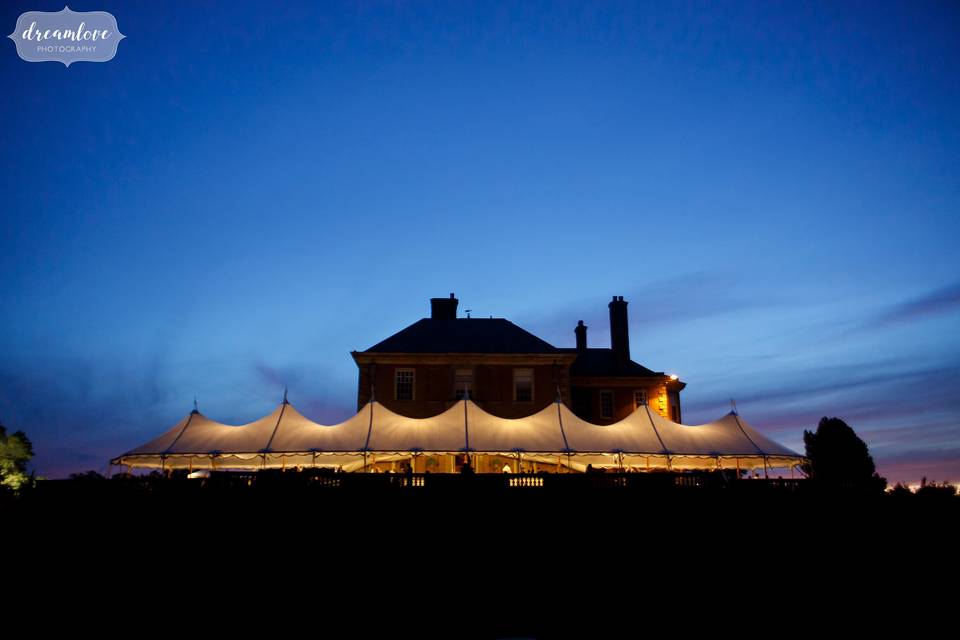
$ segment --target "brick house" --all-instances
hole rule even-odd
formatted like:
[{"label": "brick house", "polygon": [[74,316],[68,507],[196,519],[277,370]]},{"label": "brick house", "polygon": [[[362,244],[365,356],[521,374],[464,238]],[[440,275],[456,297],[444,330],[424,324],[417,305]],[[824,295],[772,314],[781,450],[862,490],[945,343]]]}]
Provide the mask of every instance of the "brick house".
[{"label": "brick house", "polygon": [[358,367],[358,409],[374,397],[387,408],[407,416],[421,418],[439,414],[466,396],[490,413],[504,418],[520,418],[538,412],[558,397],[580,417],[597,424],[608,424],[624,418],[642,404],[676,422],[681,422],[680,392],[686,385],[674,376],[648,369],[630,359],[627,305],[622,296],[615,296],[609,304],[611,348],[588,348],[586,327],[581,320],[575,328],[575,348],[557,348],[505,319],[457,317],[458,301],[452,293],[449,298],[431,298],[431,317],[422,319],[364,351],[350,352]]}]

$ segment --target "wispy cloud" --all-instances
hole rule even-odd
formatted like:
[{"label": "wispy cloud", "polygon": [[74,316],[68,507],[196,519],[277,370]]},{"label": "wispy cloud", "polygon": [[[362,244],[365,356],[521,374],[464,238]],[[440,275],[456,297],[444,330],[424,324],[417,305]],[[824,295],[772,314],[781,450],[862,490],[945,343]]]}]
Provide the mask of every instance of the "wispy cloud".
[{"label": "wispy cloud", "polygon": [[[875,363],[860,363],[846,367],[835,367],[791,373],[786,372],[766,388],[759,388],[740,397],[740,402],[763,403],[803,400],[810,404],[812,399],[822,396],[835,396],[839,394],[858,394],[863,398],[885,405],[884,398],[889,398],[901,404],[910,403],[910,399],[937,393],[945,399],[953,397],[956,382],[960,379],[960,369],[948,366],[933,366],[926,368],[910,368],[895,361],[879,361]],[[905,387],[913,390],[912,394],[905,397],[901,394],[890,397],[890,387]]]},{"label": "wispy cloud", "polygon": [[[739,312],[753,308],[774,306],[787,301],[772,293],[760,295],[754,290],[747,296],[735,275],[721,271],[695,271],[628,287],[615,293],[631,303],[629,320],[632,328],[648,328],[676,324]],[[526,328],[561,347],[573,341],[573,329],[579,319],[592,329],[589,340],[590,344],[604,345],[609,343],[609,314],[607,305],[614,293],[609,296],[582,299],[561,304],[548,309],[539,309],[528,317],[519,316],[518,321]]]},{"label": "wispy cloud", "polygon": [[323,368],[305,363],[289,363],[278,367],[259,361],[253,364],[257,380],[280,394],[284,390],[289,390],[289,401],[302,413],[313,420],[326,424],[333,424],[341,421],[352,415],[356,408],[355,386],[335,376]]},{"label": "wispy cloud", "polygon": [[957,282],[904,302],[892,306],[881,312],[874,318],[865,323],[862,328],[879,328],[950,313],[960,308],[960,282]]}]

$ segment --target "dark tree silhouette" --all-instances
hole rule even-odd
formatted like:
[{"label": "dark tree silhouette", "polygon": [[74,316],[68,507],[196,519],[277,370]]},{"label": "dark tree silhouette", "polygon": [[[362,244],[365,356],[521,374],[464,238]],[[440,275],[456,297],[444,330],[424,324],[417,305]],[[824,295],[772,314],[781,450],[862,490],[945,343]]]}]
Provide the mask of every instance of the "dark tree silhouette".
[{"label": "dark tree silhouette", "polygon": [[913,499],[913,491],[909,487],[909,486],[899,481],[888,494],[898,499]]},{"label": "dark tree silhouette", "polygon": [[816,432],[804,431],[804,441],[806,448],[806,456],[811,462],[804,468],[815,484],[825,488],[880,494],[885,490],[887,481],[876,473],[874,461],[870,455],[866,443],[857,436],[852,428],[840,419],[823,417],[820,421]]},{"label": "dark tree silhouette", "polygon": [[951,499],[956,496],[957,492],[955,487],[950,482],[928,482],[926,476],[921,479],[921,485],[916,494],[926,499]]},{"label": "dark tree silhouette", "polygon": [[104,476],[97,471],[93,470],[89,470],[85,472],[70,473],[70,480],[83,482],[107,480]]}]

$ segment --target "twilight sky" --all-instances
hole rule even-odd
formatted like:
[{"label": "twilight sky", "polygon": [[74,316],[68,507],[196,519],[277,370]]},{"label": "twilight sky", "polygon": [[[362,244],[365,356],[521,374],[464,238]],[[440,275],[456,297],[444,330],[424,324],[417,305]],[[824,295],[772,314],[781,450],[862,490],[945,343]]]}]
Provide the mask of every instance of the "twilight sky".
[{"label": "twilight sky", "polygon": [[[652,3],[300,3],[228,2],[217,7],[104,1],[69,3],[73,11],[110,10],[126,38],[108,63],[26,63],[8,38],[1,44],[0,288],[0,421],[10,430],[23,429],[35,444],[37,473],[51,478],[107,466],[107,460],[166,430],[191,409],[195,393],[205,415],[238,424],[269,413],[287,386],[298,410],[321,423],[341,421],[356,408],[356,368],[350,357],[429,313],[428,298],[453,292],[475,316],[505,317],[558,346],[572,346],[577,319],[590,325],[590,346],[610,346],[606,302],[615,294],[628,299],[633,359],[684,378],[684,421],[698,424],[724,415],[733,396],[742,415],[762,431],[802,453],[802,434],[824,416],[842,417],[864,438],[887,480],[960,480],[960,6],[946,2],[648,4]],[[63,1],[0,4],[0,26],[9,34],[23,10],[61,10]]]}]

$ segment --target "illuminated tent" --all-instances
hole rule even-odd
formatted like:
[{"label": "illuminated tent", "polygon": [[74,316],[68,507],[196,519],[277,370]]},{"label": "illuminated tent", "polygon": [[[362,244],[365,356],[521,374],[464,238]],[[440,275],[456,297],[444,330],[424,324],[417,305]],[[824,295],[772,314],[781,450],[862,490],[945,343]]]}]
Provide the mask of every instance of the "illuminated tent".
[{"label": "illuminated tent", "polygon": [[332,467],[350,471],[367,468],[371,463],[395,461],[423,455],[457,454],[510,456],[519,460],[556,463],[582,472],[587,466],[645,470],[664,469],[746,469],[791,468],[805,461],[804,457],[766,437],[733,412],[716,421],[693,427],[670,422],[644,405],[619,422],[609,425],[595,425],[579,418],[559,401],[526,418],[504,419],[486,412],[470,400],[463,400],[436,416],[420,419],[401,416],[373,400],[344,422],[329,427],[310,421],[285,400],[270,415],[245,425],[230,426],[211,420],[195,410],[159,437],[116,458],[110,463],[135,468],[181,469],[256,469],[302,467]]}]

